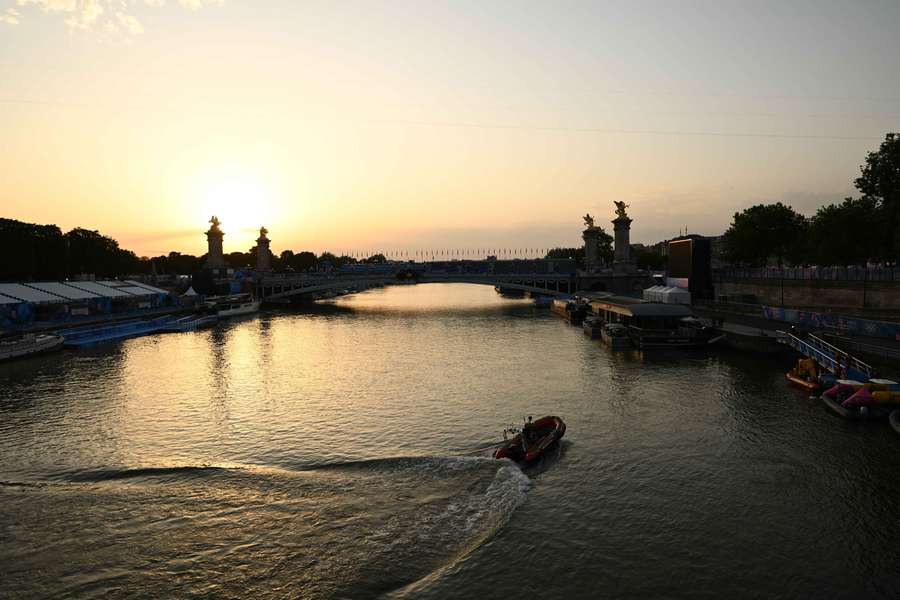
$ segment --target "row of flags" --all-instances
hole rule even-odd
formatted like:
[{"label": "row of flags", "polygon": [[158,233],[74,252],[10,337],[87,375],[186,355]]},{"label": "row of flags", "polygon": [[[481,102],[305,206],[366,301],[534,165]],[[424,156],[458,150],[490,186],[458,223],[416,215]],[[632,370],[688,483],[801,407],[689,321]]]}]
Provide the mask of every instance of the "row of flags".
[{"label": "row of flags", "polygon": [[486,249],[442,249],[408,250],[368,251],[347,251],[337,254],[337,256],[347,256],[357,259],[365,259],[380,254],[391,260],[406,260],[459,259],[465,258],[482,259],[489,256],[504,257],[535,258],[543,258],[549,252],[550,248],[488,248]]}]

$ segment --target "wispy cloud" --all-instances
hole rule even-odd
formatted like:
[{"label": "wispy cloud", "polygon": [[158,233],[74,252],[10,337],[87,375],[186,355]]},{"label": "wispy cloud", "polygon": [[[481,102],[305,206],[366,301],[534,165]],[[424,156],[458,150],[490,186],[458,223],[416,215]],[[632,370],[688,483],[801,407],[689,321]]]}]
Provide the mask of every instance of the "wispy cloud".
[{"label": "wispy cloud", "polygon": [[4,12],[0,14],[0,23],[11,25],[16,25],[19,23],[19,19],[20,13],[14,8],[9,8]]},{"label": "wispy cloud", "polygon": [[[166,5],[166,0],[15,0],[16,6],[23,10],[33,8],[47,14],[60,17],[68,28],[76,30],[101,30],[108,33],[116,33],[128,35],[137,35],[143,33],[144,29],[133,10],[138,6],[159,7]],[[18,25],[22,19],[22,11],[9,6],[5,12],[0,12],[0,24]],[[224,0],[177,0],[177,4],[189,10],[196,10],[209,5],[221,5]]]}]

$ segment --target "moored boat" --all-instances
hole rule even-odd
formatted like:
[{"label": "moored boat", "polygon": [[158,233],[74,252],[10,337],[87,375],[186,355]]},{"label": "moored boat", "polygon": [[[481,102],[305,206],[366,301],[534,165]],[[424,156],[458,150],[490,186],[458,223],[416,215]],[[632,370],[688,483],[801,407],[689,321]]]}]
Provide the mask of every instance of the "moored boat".
[{"label": "moored boat", "polygon": [[581,325],[584,319],[587,315],[589,311],[589,306],[576,300],[572,299],[557,298],[552,301],[551,308],[553,312],[562,316],[573,325]]},{"label": "moored boat", "polygon": [[587,315],[582,323],[583,332],[592,339],[597,339],[601,337],[601,332],[603,325],[603,323],[600,317],[596,315]]},{"label": "moored boat", "polygon": [[541,308],[548,308],[552,306],[553,298],[549,296],[536,295],[532,297],[535,306]]},{"label": "moored boat", "polygon": [[900,409],[895,409],[890,413],[889,417],[889,421],[890,425],[894,431],[898,434],[900,434]]},{"label": "moored boat", "polygon": [[890,391],[889,385],[897,385],[887,380],[872,380],[868,383],[852,380],[841,379],[836,381],[835,385],[824,392],[821,396],[823,403],[836,414],[846,419],[853,420],[878,420],[887,418],[897,407],[897,403],[900,399],[894,397],[895,392]]},{"label": "moored boat", "polygon": [[507,428],[504,432],[504,438],[510,433],[516,434],[511,438],[507,440],[494,451],[494,458],[508,458],[516,462],[531,462],[541,457],[547,449],[552,447],[565,433],[567,427],[559,416],[546,416],[534,421],[529,420],[522,428]]},{"label": "moored boat", "polygon": [[219,317],[216,315],[207,315],[203,316],[193,315],[180,318],[166,324],[161,327],[160,331],[165,332],[188,332],[212,326],[218,322]]},{"label": "moored boat", "polygon": [[150,320],[135,320],[81,327],[62,330],[57,333],[63,338],[65,347],[85,347],[103,343],[147,335],[161,331],[169,324],[175,321],[172,317],[168,316]]},{"label": "moored boat", "polygon": [[786,374],[786,378],[790,383],[807,391],[812,392],[821,388],[818,371],[815,361],[809,358],[804,358],[799,360],[793,369]]},{"label": "moored boat", "polygon": [[25,334],[22,338],[0,341],[0,362],[17,358],[25,357],[61,349],[63,345],[63,338],[57,335],[43,334]]},{"label": "moored boat", "polygon": [[259,311],[261,304],[260,300],[254,300],[250,294],[238,294],[230,296],[210,298],[206,302],[207,309],[216,315],[221,318],[251,314]]},{"label": "moored boat", "polygon": [[839,416],[845,419],[852,420],[859,420],[861,416],[858,410],[851,410],[844,407],[835,398],[822,394],[821,399],[826,407]]},{"label": "moored boat", "polygon": [[620,323],[626,327],[627,334],[634,347],[641,350],[663,348],[692,348],[705,347],[721,341],[724,336],[721,331],[705,321],[694,316],[689,307],[681,304],[667,304],[656,302],[645,302],[639,299],[620,296],[608,296],[591,302],[591,309],[610,323]]},{"label": "moored boat", "polygon": [[628,349],[632,347],[631,341],[628,336],[627,329],[624,325],[616,323],[610,323],[603,326],[601,333],[601,339],[605,344],[609,345],[612,350],[616,351]]},{"label": "moored boat", "polygon": [[792,372],[786,373],[786,378],[791,384],[808,392],[813,392],[820,389],[821,385],[818,381],[810,381],[796,375]]}]

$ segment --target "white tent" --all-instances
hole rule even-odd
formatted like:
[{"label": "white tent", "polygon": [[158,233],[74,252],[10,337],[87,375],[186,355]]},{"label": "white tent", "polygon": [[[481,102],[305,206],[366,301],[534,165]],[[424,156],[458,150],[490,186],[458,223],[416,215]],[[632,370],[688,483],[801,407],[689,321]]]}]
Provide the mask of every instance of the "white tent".
[{"label": "white tent", "polygon": [[660,292],[665,289],[665,286],[659,285],[655,285],[643,290],[642,299],[647,302],[658,302],[662,301],[660,296]]},{"label": "white tent", "polygon": [[678,304],[691,305],[691,295],[689,291],[685,289],[676,287],[668,287],[659,293],[661,297],[660,301],[667,304]]},{"label": "white tent", "polygon": [[188,289],[183,295],[182,293],[182,297],[192,297],[200,295],[194,290],[192,286],[188,288]]}]

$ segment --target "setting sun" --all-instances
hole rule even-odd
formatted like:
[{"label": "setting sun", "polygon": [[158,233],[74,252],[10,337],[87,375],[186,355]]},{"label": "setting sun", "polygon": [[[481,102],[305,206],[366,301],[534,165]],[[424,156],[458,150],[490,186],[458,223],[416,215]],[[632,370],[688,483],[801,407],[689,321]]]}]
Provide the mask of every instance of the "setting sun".
[{"label": "setting sun", "polygon": [[204,222],[214,215],[220,219],[222,229],[226,235],[226,249],[244,250],[244,246],[252,245],[260,227],[264,225],[271,225],[272,211],[272,191],[265,183],[250,176],[217,174],[205,178],[198,184],[193,196],[197,199],[196,222]]},{"label": "setting sun", "polygon": [[567,2],[458,0],[0,0],[0,454],[0,598],[404,598],[727,598],[900,600],[897,562],[900,416],[900,0],[576,0]]}]

